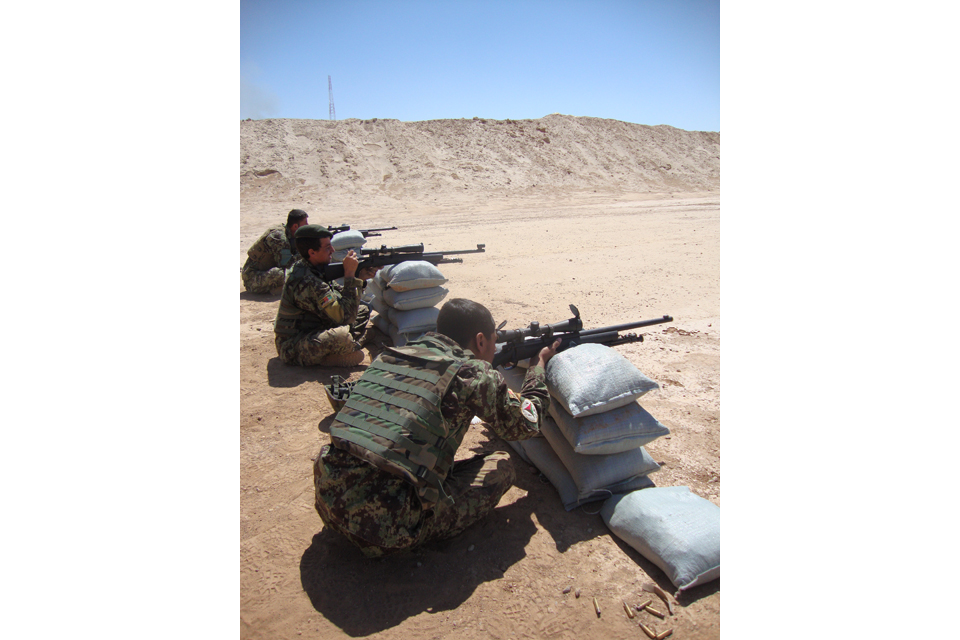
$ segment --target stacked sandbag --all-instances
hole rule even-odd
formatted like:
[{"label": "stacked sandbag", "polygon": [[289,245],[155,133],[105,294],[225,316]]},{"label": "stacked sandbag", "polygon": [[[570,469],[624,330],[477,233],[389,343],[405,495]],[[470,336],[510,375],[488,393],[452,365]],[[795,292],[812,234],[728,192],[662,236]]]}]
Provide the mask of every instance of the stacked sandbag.
[{"label": "stacked sandbag", "polygon": [[[638,397],[659,386],[641,373],[622,356],[604,345],[584,344],[553,356],[546,368],[547,385],[551,395],[550,416],[543,421],[542,437],[508,443],[528,462],[537,467],[558,490],[566,510],[601,499],[605,500],[599,514],[611,532],[661,569],[680,592],[720,578],[720,508],[690,491],[688,487],[655,487],[646,475],[659,468],[642,446],[670,432],[638,404]],[[519,393],[525,373],[524,369],[501,370],[510,388]]]},{"label": "stacked sandbag", "polygon": [[[536,466],[558,490],[565,508],[570,510],[578,506],[654,485],[647,476],[660,468],[642,446],[670,431],[639,405],[637,399],[659,385],[644,375],[624,357],[609,347],[597,344],[585,344],[564,351],[554,356],[547,365],[547,386],[551,395],[549,415],[544,418],[541,438],[509,443],[522,457]],[[525,372],[522,368],[501,370],[509,387],[519,393]]]},{"label": "stacked sandbag", "polygon": [[450,292],[442,286],[447,280],[436,266],[427,261],[407,261],[380,269],[368,283],[367,290],[373,297],[371,306],[378,314],[371,320],[380,331],[390,336],[394,346],[403,346],[408,341],[420,337],[426,332],[435,330],[439,310],[437,306]]},{"label": "stacked sandbag", "polygon": [[360,231],[350,230],[334,234],[331,240],[331,246],[335,249],[330,262],[342,262],[350,250],[354,250],[359,258],[361,255],[362,246],[366,243],[366,239]]}]

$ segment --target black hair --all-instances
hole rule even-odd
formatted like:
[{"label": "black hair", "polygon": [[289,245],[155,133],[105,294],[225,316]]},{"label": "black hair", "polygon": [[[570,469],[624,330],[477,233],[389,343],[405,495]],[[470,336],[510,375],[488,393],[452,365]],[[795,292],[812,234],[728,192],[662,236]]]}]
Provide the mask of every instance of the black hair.
[{"label": "black hair", "polygon": [[440,310],[437,319],[437,332],[449,337],[463,348],[469,348],[471,342],[478,332],[488,337],[495,334],[496,330],[495,323],[492,315],[487,308],[480,304],[464,298],[454,298],[446,302]]},{"label": "black hair", "polygon": [[286,224],[286,226],[288,229],[294,224],[308,217],[308,215],[305,211],[298,209],[294,209],[289,212]]},{"label": "black hair", "polygon": [[308,249],[312,249],[315,251],[319,251],[321,247],[321,240],[324,238],[332,238],[333,234],[325,229],[320,229],[315,232],[317,234],[306,237],[296,237],[294,240],[297,251],[305,261],[309,261]]}]

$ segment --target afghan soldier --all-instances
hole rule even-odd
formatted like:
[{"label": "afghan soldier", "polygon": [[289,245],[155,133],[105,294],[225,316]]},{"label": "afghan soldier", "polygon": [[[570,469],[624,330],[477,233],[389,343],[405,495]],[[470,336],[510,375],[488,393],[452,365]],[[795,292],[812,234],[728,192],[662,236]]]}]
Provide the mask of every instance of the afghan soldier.
[{"label": "afghan soldier", "polygon": [[279,293],[283,285],[286,270],[297,259],[297,253],[294,247],[293,238],[297,229],[308,224],[308,213],[299,209],[294,209],[289,212],[286,225],[274,227],[264,232],[248,251],[248,257],[242,269],[241,276],[246,290],[255,293]]},{"label": "afghan soldier", "polygon": [[461,298],[449,300],[439,311],[436,330],[399,348],[386,348],[355,383],[350,397],[330,427],[331,445],[324,446],[314,464],[316,508],[325,526],[345,536],[368,557],[377,557],[457,535],[492,511],[516,479],[509,453],[499,451],[456,462],[454,457],[475,415],[479,417],[505,440],[522,440],[537,436],[549,403],[544,367],[559,346],[559,340],[532,358],[519,395],[509,390],[501,374],[490,365],[495,353],[496,330],[493,317],[483,305]]},{"label": "afghan soldier", "polygon": [[[301,258],[289,271],[283,286],[279,308],[274,327],[277,352],[283,362],[291,365],[354,366],[362,362],[364,355],[356,341],[363,335],[369,316],[369,307],[360,304],[360,294],[365,280],[356,277],[359,261],[355,252],[351,250],[343,260],[344,282],[342,286],[334,282],[326,282],[323,277],[323,267],[329,263],[334,250],[330,243],[332,232],[319,225],[306,225],[296,229],[295,246]],[[363,269],[360,275],[368,278],[374,275]]]}]

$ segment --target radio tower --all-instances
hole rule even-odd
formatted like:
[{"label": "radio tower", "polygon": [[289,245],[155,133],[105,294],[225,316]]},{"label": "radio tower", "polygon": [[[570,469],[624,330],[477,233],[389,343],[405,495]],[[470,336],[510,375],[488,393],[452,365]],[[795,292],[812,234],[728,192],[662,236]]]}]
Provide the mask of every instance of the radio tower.
[{"label": "radio tower", "polygon": [[332,89],[332,83],[331,76],[328,75],[329,102],[329,120],[336,120],[333,94]]}]

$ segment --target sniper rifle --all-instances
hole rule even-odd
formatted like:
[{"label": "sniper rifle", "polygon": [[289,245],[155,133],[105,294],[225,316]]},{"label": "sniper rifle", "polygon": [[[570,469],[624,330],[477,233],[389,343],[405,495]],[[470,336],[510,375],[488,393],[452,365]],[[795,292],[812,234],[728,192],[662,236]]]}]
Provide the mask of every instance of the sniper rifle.
[{"label": "sniper rifle", "polygon": [[[378,249],[361,249],[359,264],[357,268],[358,273],[363,269],[371,267],[375,268],[410,261],[426,261],[435,265],[439,264],[460,263],[464,261],[460,258],[448,258],[447,256],[485,252],[485,244],[477,244],[477,250],[461,250],[430,252],[424,252],[423,244],[394,247],[382,246]],[[328,282],[344,277],[343,262],[327,264],[324,268],[323,278]]]},{"label": "sniper rifle", "polygon": [[634,333],[620,334],[621,331],[674,321],[671,316],[665,315],[661,318],[640,321],[587,330],[583,330],[579,310],[572,303],[570,307],[573,317],[565,321],[542,326],[537,322],[531,322],[527,328],[504,331],[505,321],[497,327],[496,340],[496,350],[493,360],[492,366],[515,366],[517,362],[535,356],[542,348],[550,346],[559,339],[561,343],[556,352],[585,343],[596,343],[612,346],[643,341],[643,336]]},{"label": "sniper rifle", "polygon": [[[364,238],[371,237],[377,237],[383,235],[379,232],[384,231],[397,230],[397,227],[393,226],[394,227],[384,228],[358,229],[358,231],[362,234]],[[326,229],[335,235],[338,233],[351,230],[351,226],[344,224],[337,226],[328,226]]]}]

